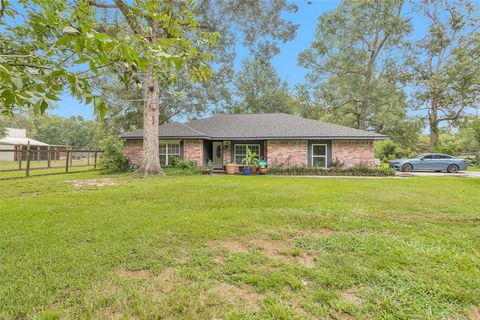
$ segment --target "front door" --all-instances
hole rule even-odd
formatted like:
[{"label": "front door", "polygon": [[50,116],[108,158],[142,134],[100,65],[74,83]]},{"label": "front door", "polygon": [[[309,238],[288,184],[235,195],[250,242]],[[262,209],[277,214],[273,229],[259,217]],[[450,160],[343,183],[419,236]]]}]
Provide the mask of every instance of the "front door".
[{"label": "front door", "polygon": [[212,156],[214,167],[215,168],[223,168],[223,142],[213,142],[213,146],[212,150],[213,154]]}]

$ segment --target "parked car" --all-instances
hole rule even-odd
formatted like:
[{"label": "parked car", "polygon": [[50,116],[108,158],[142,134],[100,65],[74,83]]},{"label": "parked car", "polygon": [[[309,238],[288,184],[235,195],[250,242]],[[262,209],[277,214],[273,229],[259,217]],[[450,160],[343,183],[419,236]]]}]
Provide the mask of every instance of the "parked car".
[{"label": "parked car", "polygon": [[465,160],[453,157],[449,155],[434,153],[427,154],[421,154],[416,157],[409,159],[404,159],[394,160],[389,162],[390,167],[394,168],[398,170],[406,172],[417,171],[446,171],[450,173],[455,173],[461,170],[467,170],[467,165]]}]

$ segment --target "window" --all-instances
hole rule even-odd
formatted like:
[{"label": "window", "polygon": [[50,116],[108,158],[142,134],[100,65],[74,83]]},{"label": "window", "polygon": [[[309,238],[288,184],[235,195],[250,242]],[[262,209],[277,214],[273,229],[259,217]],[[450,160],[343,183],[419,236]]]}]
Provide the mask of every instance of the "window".
[{"label": "window", "polygon": [[234,149],[234,162],[237,164],[241,164],[242,160],[247,156],[247,149],[250,149],[250,151],[256,153],[258,159],[260,159],[260,145],[258,144],[235,144]]},{"label": "window", "polygon": [[428,154],[424,156],[423,159],[425,160],[429,160],[433,159],[433,155],[432,154]]},{"label": "window", "polygon": [[451,159],[451,157],[447,155],[439,154],[435,154],[437,155],[433,155],[433,159]]},{"label": "window", "polygon": [[180,157],[180,143],[178,142],[173,142],[163,143],[161,142],[159,146],[160,162],[161,166],[168,166],[171,162],[172,157]]},{"label": "window", "polygon": [[311,162],[313,167],[321,167],[326,168],[327,166],[327,145],[325,144],[312,144],[312,148],[311,152],[312,156],[312,160]]}]

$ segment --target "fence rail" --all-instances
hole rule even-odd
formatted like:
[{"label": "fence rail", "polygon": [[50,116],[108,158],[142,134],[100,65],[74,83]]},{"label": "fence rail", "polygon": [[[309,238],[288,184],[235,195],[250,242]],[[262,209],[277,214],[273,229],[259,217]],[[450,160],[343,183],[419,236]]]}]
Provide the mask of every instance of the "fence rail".
[{"label": "fence rail", "polygon": [[[56,174],[93,170],[97,169],[97,163],[104,151],[100,150],[83,149],[76,147],[54,146],[37,146],[25,145],[27,146],[0,145],[0,179],[11,178],[2,173],[11,172],[24,172],[24,175],[15,174],[13,177],[30,176],[35,169],[42,173],[34,175],[47,174]],[[78,168],[86,169],[80,171]]]}]

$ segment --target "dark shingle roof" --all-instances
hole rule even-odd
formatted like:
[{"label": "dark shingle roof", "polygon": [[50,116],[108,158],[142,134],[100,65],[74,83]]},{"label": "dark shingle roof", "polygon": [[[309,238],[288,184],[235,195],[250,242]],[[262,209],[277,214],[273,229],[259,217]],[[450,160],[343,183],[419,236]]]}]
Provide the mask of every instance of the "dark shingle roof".
[{"label": "dark shingle roof", "polygon": [[[170,123],[164,124],[159,126],[159,137],[166,138],[209,138],[202,133],[184,124],[176,122],[172,122],[174,123]],[[128,139],[143,139],[143,128],[138,130],[121,134],[121,137]]]},{"label": "dark shingle roof", "polygon": [[[292,115],[281,113],[274,113],[270,114],[221,114],[200,120],[194,120],[184,124],[178,123],[172,123],[159,126],[159,136],[162,138],[193,138],[218,139],[300,139],[386,139],[387,136],[368,131],[355,129],[316,120],[312,120]],[[122,137],[128,139],[139,139],[143,137],[143,130],[123,134]]]}]

